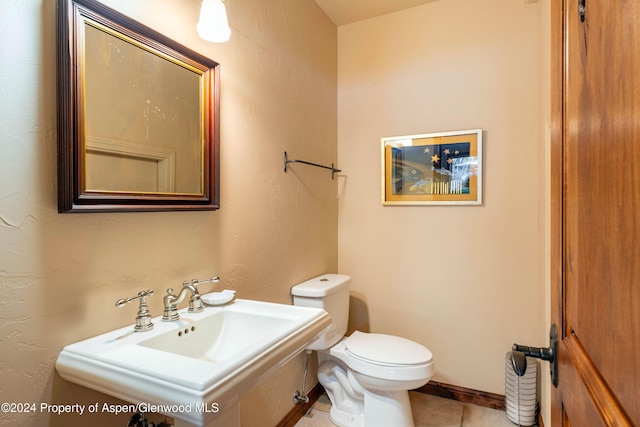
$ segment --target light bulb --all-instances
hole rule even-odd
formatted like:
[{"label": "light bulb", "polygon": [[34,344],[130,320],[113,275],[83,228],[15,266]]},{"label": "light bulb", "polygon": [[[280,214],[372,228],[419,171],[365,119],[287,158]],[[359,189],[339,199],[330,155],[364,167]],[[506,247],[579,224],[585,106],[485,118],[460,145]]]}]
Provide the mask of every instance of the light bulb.
[{"label": "light bulb", "polygon": [[213,42],[224,42],[229,39],[231,32],[228,22],[224,3],[220,0],[203,0],[200,15],[199,21],[196,28],[199,35],[202,39]]}]

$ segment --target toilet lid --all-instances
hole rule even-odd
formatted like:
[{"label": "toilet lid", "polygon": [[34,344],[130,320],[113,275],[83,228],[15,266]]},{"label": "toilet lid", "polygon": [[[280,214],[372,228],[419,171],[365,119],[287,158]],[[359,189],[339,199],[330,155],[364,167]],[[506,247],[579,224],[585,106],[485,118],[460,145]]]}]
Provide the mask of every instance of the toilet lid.
[{"label": "toilet lid", "polygon": [[352,354],[358,357],[369,360],[375,363],[399,365],[408,365],[423,364],[432,361],[432,353],[425,347],[413,341],[400,337],[382,334],[363,333],[356,330],[352,335],[345,340],[346,349]]}]

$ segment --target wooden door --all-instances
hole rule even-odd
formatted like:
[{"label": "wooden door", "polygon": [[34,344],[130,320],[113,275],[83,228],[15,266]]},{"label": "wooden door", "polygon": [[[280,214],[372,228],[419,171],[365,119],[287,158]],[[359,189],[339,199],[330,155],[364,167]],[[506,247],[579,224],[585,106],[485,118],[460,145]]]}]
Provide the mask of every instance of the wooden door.
[{"label": "wooden door", "polygon": [[552,426],[596,427],[601,426],[640,426],[640,0],[552,0],[552,167],[552,319],[560,331],[558,388],[552,390]]}]

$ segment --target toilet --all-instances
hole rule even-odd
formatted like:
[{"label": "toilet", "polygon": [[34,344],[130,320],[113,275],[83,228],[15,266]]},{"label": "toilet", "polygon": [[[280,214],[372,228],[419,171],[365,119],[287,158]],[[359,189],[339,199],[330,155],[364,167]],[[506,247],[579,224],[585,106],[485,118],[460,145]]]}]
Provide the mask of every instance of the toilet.
[{"label": "toilet", "polygon": [[435,373],[431,352],[425,347],[415,342],[396,336],[355,331],[348,337],[343,336],[347,329],[349,306],[349,276],[336,274],[325,274],[294,286],[291,291],[294,305],[326,309],[333,322],[307,349],[318,351],[318,379],[326,391],[332,404],[330,414],[331,421],[340,427],[414,427],[408,391],[425,385]]}]

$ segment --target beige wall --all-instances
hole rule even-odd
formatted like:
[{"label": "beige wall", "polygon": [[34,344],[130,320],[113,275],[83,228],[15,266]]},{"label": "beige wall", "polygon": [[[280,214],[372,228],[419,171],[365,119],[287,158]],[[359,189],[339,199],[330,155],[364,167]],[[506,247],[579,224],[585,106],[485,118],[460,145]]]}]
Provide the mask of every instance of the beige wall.
[{"label": "beige wall", "polygon": [[[111,402],[115,400],[62,380],[54,370],[55,358],[64,345],[133,323],[136,307],[114,308],[115,300],[151,288],[157,293],[149,299],[152,314],[161,314],[163,292],[187,279],[221,275],[223,287],[237,290],[237,296],[290,304],[289,287],[318,274],[337,270],[337,184],[326,171],[293,164],[286,175],[283,171],[283,151],[300,158],[323,163],[337,162],[337,30],[312,0],[228,1],[227,5],[233,34],[228,44],[211,44],[198,39],[195,29],[200,2],[196,0],[104,0],[108,4],[193,49],[221,62],[221,209],[215,212],[98,214],[58,214],[56,208],[56,139],[55,4],[53,0],[0,1],[0,240],[0,402],[75,403]],[[243,426],[275,425],[292,406],[292,395],[301,382],[304,357],[298,357],[278,374],[278,381],[270,381],[243,400]],[[0,424],[38,426],[125,425],[128,417],[105,414],[62,417],[37,412],[32,414],[0,413]]]},{"label": "beige wall", "polygon": [[[233,35],[228,44],[207,44],[195,35],[199,0],[104,0],[109,4],[222,64],[222,209],[218,212],[58,215],[56,209],[55,5],[53,0],[0,1],[0,185],[0,401],[60,403],[111,402],[116,400],[59,379],[53,366],[63,345],[134,322],[135,306],[116,310],[114,300],[151,287],[157,294],[149,299],[153,314],[160,314],[163,290],[186,279],[217,274],[242,297],[289,303],[289,286],[314,275],[335,270],[353,276],[352,327],[397,334],[419,341],[433,351],[438,372],[434,380],[503,394],[504,356],[514,341],[542,345],[546,341],[548,295],[547,274],[547,140],[545,121],[548,117],[548,0],[444,0],[336,29],[311,0],[227,1]],[[480,207],[384,207],[380,205],[380,138],[386,136],[476,128],[485,129],[485,204]],[[303,358],[299,357],[243,399],[243,425],[273,425],[291,408],[291,396],[301,381]],[[105,415],[61,418],[50,414],[0,414],[0,423],[40,426],[123,425],[128,417]],[[282,153],[286,149],[291,156],[324,163],[336,162],[345,172],[333,182],[328,172],[294,164],[286,175],[282,171]]]},{"label": "beige wall", "polygon": [[[348,176],[339,183],[339,272],[352,275],[352,326],[408,337],[428,347],[434,355],[437,381],[504,395],[504,358],[514,342],[544,344],[544,234],[544,148],[544,136],[540,55],[540,5],[519,0],[444,0],[338,28],[338,146],[340,165]],[[386,206],[380,204],[380,137],[471,129],[484,129],[484,202],[482,206]]]}]

